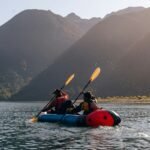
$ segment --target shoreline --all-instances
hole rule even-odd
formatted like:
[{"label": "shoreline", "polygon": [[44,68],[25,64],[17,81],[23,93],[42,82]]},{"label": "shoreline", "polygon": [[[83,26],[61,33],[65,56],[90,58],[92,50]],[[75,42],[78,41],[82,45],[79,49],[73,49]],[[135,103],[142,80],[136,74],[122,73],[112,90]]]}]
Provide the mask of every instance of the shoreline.
[{"label": "shoreline", "polygon": [[[102,98],[98,97],[97,100],[98,103],[103,103],[118,104],[146,104],[150,105],[150,97],[142,96],[138,96],[126,97],[120,96],[122,97],[117,96],[116,97],[112,97]],[[38,103],[44,102],[42,103],[46,103],[50,100],[45,100],[35,101],[37,100],[30,101],[32,100],[28,101],[29,100],[23,101],[18,101],[20,100],[12,101],[4,100],[0,100],[0,102],[6,102],[10,103],[8,102],[15,103],[13,102],[21,103],[28,102],[26,103],[40,102]],[[76,104],[77,102],[77,104],[82,102],[84,100],[80,99],[78,100],[77,100]]]},{"label": "shoreline", "polygon": [[141,98],[143,97],[138,98],[136,97],[110,97],[108,98],[98,98],[98,103],[105,103],[120,104],[150,104],[150,97],[144,98],[146,97]]}]

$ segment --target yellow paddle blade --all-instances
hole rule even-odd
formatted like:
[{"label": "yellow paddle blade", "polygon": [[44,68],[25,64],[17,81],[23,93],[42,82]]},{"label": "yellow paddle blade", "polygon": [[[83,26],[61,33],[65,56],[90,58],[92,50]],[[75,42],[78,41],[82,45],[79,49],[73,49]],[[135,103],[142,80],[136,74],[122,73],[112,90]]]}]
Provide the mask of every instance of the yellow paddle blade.
[{"label": "yellow paddle blade", "polygon": [[73,73],[67,80],[65,83],[65,86],[69,84],[73,79],[75,75]]},{"label": "yellow paddle blade", "polygon": [[101,71],[102,70],[98,67],[97,67],[91,76],[90,80],[91,82],[97,78]]},{"label": "yellow paddle blade", "polygon": [[35,123],[36,121],[37,123],[38,119],[37,117],[33,117],[31,120],[31,122]]}]

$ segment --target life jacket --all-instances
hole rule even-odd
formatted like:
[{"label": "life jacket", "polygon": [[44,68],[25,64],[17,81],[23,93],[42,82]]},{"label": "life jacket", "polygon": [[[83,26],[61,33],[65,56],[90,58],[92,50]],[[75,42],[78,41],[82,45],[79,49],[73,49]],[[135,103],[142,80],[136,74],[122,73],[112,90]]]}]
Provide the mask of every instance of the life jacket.
[{"label": "life jacket", "polygon": [[91,103],[85,102],[84,101],[81,105],[81,108],[84,112],[85,116],[86,115],[98,109],[98,108],[95,102],[93,101],[89,102]]},{"label": "life jacket", "polygon": [[85,102],[83,102],[81,106],[81,109],[85,111],[89,111],[90,108],[89,103]]},{"label": "life jacket", "polygon": [[54,107],[55,107],[55,109],[56,113],[60,111],[59,110],[61,107],[62,103],[69,99],[69,97],[67,93],[64,92],[63,91],[61,96],[56,98],[51,104],[51,108]]}]

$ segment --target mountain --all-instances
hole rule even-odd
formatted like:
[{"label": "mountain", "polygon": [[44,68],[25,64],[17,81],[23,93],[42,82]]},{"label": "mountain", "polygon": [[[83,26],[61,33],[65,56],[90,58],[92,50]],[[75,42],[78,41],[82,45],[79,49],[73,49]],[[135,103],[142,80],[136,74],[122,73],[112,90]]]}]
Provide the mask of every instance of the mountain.
[{"label": "mountain", "polygon": [[101,91],[106,97],[106,95],[113,96],[117,95],[122,96],[126,96],[145,95],[150,96],[150,68],[149,70],[150,62],[150,31],[149,34],[142,39],[133,46],[128,54],[119,62],[117,67],[114,70],[111,75],[111,77],[112,78],[108,79],[108,84],[102,88],[103,87],[99,85],[97,88],[101,89]]},{"label": "mountain", "polygon": [[[84,24],[84,20],[78,25],[71,20],[69,18],[62,17],[51,12],[52,11],[34,10],[25,10],[17,15],[5,24],[0,27],[0,71],[1,69],[0,77],[0,99],[6,98],[11,96],[11,94],[16,92],[21,89],[24,85],[28,84],[35,76],[45,69],[51,64],[53,63],[55,59],[59,56],[75,42],[81,38],[88,30],[91,27],[98,22],[98,18],[96,22],[91,20],[87,21],[86,19],[86,24]],[[78,18],[79,21],[83,19]]]},{"label": "mountain", "polygon": [[134,13],[143,11],[144,10],[146,9],[143,7],[130,7],[114,12],[111,13],[106,15],[105,18],[108,17],[110,17],[112,15],[122,15]]},{"label": "mountain", "polygon": [[[23,89],[17,94],[12,97],[12,99],[21,100],[35,100],[48,99],[48,95],[49,91],[59,87],[64,81],[67,76],[72,73],[76,73],[76,77],[72,84],[72,88],[69,87],[66,89],[73,93],[73,92],[77,94],[84,85],[88,80],[92,72],[96,66],[100,66],[102,70],[100,77],[91,85],[96,94],[100,96],[108,96],[112,92],[107,90],[113,88],[112,84],[110,85],[109,81],[113,80],[112,76],[111,76],[116,69],[120,62],[127,54],[131,52],[133,47],[150,32],[149,25],[150,27],[150,20],[148,19],[150,16],[150,9],[146,9],[143,11],[129,14],[121,15],[113,15],[104,19],[96,25],[89,31],[77,42],[72,46],[50,66],[42,73],[35,79],[31,83],[31,84]],[[128,62],[128,59],[126,57],[125,62]],[[121,88],[118,85],[117,89]],[[105,87],[105,91],[104,92],[103,87]],[[111,88],[107,87],[110,86]]]},{"label": "mountain", "polygon": [[[71,22],[75,25],[76,25],[77,28],[81,28],[80,29],[82,33],[85,29],[87,31],[92,27],[99,22],[100,22],[101,19],[99,18],[83,19],[82,19],[74,13],[70,13],[70,14],[66,16],[66,19]],[[85,33],[84,31],[83,35]]]}]

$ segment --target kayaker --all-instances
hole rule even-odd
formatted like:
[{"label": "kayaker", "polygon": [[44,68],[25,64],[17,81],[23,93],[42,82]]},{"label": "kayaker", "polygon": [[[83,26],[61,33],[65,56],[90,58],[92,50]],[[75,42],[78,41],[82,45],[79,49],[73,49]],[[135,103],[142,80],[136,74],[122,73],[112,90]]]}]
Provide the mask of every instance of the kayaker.
[{"label": "kayaker", "polygon": [[84,101],[80,103],[80,105],[75,108],[72,112],[75,113],[77,113],[83,110],[84,111],[83,114],[86,115],[87,115],[92,112],[98,109],[99,109],[99,108],[96,103],[97,103],[97,101],[95,97],[94,97],[90,91],[89,91],[85,93],[84,92],[83,97]]},{"label": "kayaker", "polygon": [[74,106],[71,100],[66,100],[68,101],[64,101],[61,106],[59,110],[59,114],[72,114],[72,110],[74,109]]},{"label": "kayaker", "polygon": [[42,111],[47,111],[47,113],[59,113],[62,103],[68,100],[69,99],[69,95],[65,92],[61,90],[57,89],[52,93],[55,95],[55,100],[51,101],[53,102],[49,104],[51,105],[47,106],[47,108]]}]

